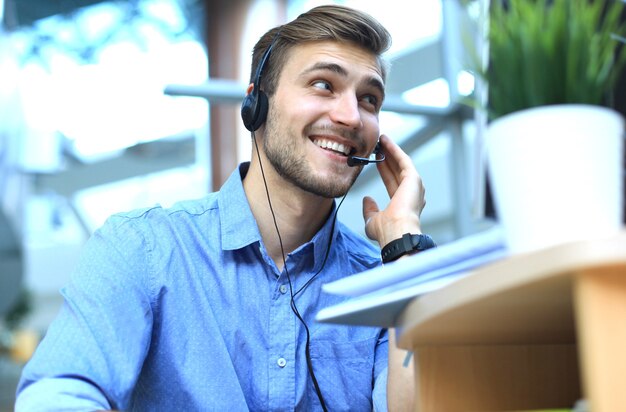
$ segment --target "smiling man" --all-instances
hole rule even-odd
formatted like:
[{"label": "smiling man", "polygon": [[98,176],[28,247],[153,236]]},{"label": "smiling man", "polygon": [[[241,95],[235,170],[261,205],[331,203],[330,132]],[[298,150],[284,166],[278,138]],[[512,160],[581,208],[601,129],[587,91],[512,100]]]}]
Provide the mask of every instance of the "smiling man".
[{"label": "smiling man", "polygon": [[[336,220],[338,206],[334,200],[347,194],[363,166],[349,167],[349,158],[368,158],[378,142],[387,159],[377,166],[391,199],[384,211],[368,196],[362,201],[366,235],[383,247],[408,234],[421,234],[420,215],[424,205],[424,188],[410,157],[379,131],[379,114],[384,98],[386,67],[381,55],[391,43],[388,32],[371,16],[342,6],[320,6],[265,34],[254,47],[251,80],[241,116],[253,139],[252,159],[238,168],[218,192],[165,209],[158,207],[112,216],[90,239],[70,283],[62,291],[66,303],[24,371],[18,389],[17,411],[118,409],[139,410],[307,410],[355,411],[407,409],[412,401],[412,369],[402,367],[403,354],[394,345],[391,333],[381,328],[318,324],[314,317],[321,308],[339,303],[343,298],[323,293],[321,285],[381,264],[380,250]],[[395,248],[388,261],[417,250]]]}]

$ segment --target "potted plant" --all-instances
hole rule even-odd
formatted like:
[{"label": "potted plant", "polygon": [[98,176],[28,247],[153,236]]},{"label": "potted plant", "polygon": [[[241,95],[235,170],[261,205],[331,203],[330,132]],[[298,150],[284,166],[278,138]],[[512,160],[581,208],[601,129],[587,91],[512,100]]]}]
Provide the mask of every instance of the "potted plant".
[{"label": "potted plant", "polygon": [[623,153],[624,121],[621,114],[610,108],[612,93],[626,63],[626,49],[621,41],[626,35],[623,1],[617,0],[491,0],[488,30],[488,64],[480,75],[487,88],[487,110],[489,121],[485,134],[489,179],[499,220],[504,228],[510,249],[514,252],[521,252],[569,241],[605,236],[620,230],[623,222]]}]

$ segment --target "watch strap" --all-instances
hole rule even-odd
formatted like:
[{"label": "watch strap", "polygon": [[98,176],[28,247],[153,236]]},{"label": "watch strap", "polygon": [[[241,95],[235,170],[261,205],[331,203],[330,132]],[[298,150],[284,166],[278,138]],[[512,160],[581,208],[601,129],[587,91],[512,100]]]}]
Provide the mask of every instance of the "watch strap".
[{"label": "watch strap", "polygon": [[418,252],[437,246],[430,236],[423,234],[414,234],[406,233],[400,238],[392,241],[385,245],[381,251],[381,255],[383,263],[387,263],[396,260],[403,255]]}]

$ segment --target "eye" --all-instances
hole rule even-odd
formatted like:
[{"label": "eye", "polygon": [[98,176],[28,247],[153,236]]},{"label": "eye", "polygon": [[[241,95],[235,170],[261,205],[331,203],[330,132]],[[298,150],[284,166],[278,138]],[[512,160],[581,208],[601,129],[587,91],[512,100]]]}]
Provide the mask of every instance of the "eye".
[{"label": "eye", "polygon": [[371,106],[376,110],[378,110],[379,106],[379,98],[374,95],[368,94],[363,96],[362,95],[361,101],[362,101],[366,104]]},{"label": "eye", "polygon": [[331,91],[333,89],[332,88],[329,82],[322,80],[318,80],[314,82],[313,81],[312,86],[319,89]]}]

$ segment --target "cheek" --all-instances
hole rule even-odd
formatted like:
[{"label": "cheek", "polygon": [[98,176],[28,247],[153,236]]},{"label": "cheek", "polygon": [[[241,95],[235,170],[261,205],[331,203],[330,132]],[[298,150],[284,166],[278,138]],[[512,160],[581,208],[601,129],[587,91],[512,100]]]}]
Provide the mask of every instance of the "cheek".
[{"label": "cheek", "polygon": [[282,95],[272,101],[276,117],[282,123],[276,126],[288,129],[293,129],[298,125],[307,124],[314,115],[314,111],[316,110],[316,105],[311,103],[310,101],[299,96],[293,95]]},{"label": "cheek", "polygon": [[379,123],[378,116],[373,115],[369,114],[362,117],[363,125],[364,135],[368,142],[374,144],[378,141],[380,134],[380,127]]},{"label": "cheek", "polygon": [[295,120],[300,122],[318,118],[326,114],[329,111],[326,107],[325,102],[318,99],[311,99],[301,98],[293,101],[292,104],[287,106],[286,108],[291,115]]}]

